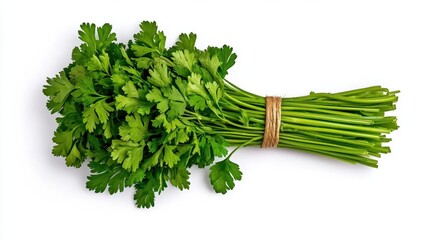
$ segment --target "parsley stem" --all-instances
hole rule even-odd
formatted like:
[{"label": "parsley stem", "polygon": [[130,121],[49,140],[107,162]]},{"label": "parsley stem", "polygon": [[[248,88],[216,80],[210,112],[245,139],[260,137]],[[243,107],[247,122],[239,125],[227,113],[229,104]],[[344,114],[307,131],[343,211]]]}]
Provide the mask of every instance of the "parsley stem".
[{"label": "parsley stem", "polygon": [[231,156],[240,148],[248,145],[252,143],[253,142],[260,140],[262,140],[263,137],[262,136],[258,136],[258,137],[253,138],[237,146],[226,158],[226,159],[230,159]]},{"label": "parsley stem", "polygon": [[246,107],[250,109],[261,111],[264,111],[265,113],[265,109],[260,107],[255,106],[241,101],[236,99],[236,98],[233,97],[226,93],[225,92],[225,96],[229,99],[238,104],[240,105],[238,106]]},{"label": "parsley stem", "polygon": [[[386,89],[379,86],[370,87],[335,93],[311,93],[306,96],[300,97],[282,98],[281,117],[281,126],[278,146],[303,150],[336,158],[347,162],[364,164],[373,167],[377,167],[377,161],[369,157],[380,157],[380,153],[386,153],[391,150],[387,147],[383,147],[381,143],[390,141],[384,135],[398,128],[395,117],[384,116],[384,112],[394,109],[397,99],[396,92],[390,92]],[[224,98],[219,101],[219,105],[222,109],[223,116],[220,120],[226,125],[222,126],[216,122],[209,123],[215,134],[221,134],[232,146],[251,145],[260,145],[262,141],[254,140],[258,136],[263,136],[265,123],[265,98],[245,91],[225,80],[225,89]]]}]

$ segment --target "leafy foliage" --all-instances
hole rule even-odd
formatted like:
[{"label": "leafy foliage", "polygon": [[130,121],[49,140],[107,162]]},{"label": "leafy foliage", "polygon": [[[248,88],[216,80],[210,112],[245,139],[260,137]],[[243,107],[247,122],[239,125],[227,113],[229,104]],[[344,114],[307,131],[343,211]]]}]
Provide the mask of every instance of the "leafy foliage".
[{"label": "leafy foliage", "polygon": [[[181,190],[189,188],[189,168],[195,164],[202,167],[211,165],[216,157],[226,156],[226,140],[212,131],[206,131],[200,122],[188,121],[202,110],[207,114],[217,115],[222,111],[217,104],[224,93],[217,82],[234,63],[235,55],[230,47],[216,48],[201,51],[195,48],[196,34],[181,34],[177,43],[169,49],[165,47],[166,38],[154,22],[143,21],[140,25],[140,32],[134,35],[134,40],[126,46],[116,43],[116,36],[109,24],[98,27],[94,24],[83,23],[78,33],[83,43],[74,49],[72,55],[73,63],[68,71],[64,70],[53,78],[49,78],[42,92],[49,97],[47,106],[53,113],[58,112],[62,117],[58,118],[59,126],[55,133],[53,153],[57,156],[65,156],[67,165],[79,167],[87,157],[91,158],[89,165],[92,174],[88,177],[87,188],[96,192],[103,192],[107,190],[111,194],[123,191],[125,187],[136,186],[135,200],[138,207],[150,207],[154,205],[155,192],[160,193],[166,186],[167,181]],[[224,65],[219,59],[228,60]]]},{"label": "leafy foliage", "polygon": [[225,194],[229,190],[233,189],[235,185],[233,180],[241,180],[242,174],[243,173],[239,170],[239,166],[228,159],[215,163],[210,169],[210,180],[213,187],[216,192]]}]

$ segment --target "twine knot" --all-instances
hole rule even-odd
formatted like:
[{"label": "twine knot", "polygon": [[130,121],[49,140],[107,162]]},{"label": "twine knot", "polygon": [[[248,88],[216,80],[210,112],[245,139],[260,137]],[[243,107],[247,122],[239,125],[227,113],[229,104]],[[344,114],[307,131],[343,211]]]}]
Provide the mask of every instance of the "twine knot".
[{"label": "twine knot", "polygon": [[266,114],[265,125],[264,136],[261,148],[277,147],[279,140],[279,134],[281,123],[281,97],[272,96],[268,96],[264,99],[266,99]]}]

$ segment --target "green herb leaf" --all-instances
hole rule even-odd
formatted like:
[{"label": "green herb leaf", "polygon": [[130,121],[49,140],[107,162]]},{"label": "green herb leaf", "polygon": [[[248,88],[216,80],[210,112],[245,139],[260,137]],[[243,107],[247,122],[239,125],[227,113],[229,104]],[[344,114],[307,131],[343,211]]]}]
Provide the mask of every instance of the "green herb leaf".
[{"label": "green herb leaf", "polygon": [[48,78],[47,83],[49,84],[44,86],[43,93],[50,98],[47,104],[48,109],[50,109],[52,113],[60,111],[64,104],[67,98],[70,94],[76,87],[70,82],[66,76],[64,71],[57,75],[53,78]]},{"label": "green herb leaf", "polygon": [[218,193],[226,194],[227,190],[232,190],[235,186],[234,180],[241,180],[242,176],[242,172],[240,170],[238,165],[232,162],[228,159],[215,163],[210,169],[210,181],[215,191]]},{"label": "green herb leaf", "polygon": [[160,87],[164,87],[170,85],[172,81],[172,79],[170,75],[166,64],[161,62],[157,62],[156,64],[155,62],[154,68],[149,70],[150,77],[148,79],[149,82],[155,86]]},{"label": "green herb leaf", "polygon": [[174,153],[173,150],[176,149],[176,146],[166,145],[164,148],[163,162],[169,167],[171,168],[176,165],[179,160],[180,160],[179,156]]},{"label": "green herb leaf", "polygon": [[180,189],[181,190],[185,189],[189,189],[190,183],[189,181],[190,173],[186,168],[187,167],[175,167],[170,170],[170,181],[172,185]]},{"label": "green herb leaf", "polygon": [[176,42],[175,47],[176,49],[181,50],[187,50],[191,52],[195,51],[196,49],[195,45],[197,37],[197,35],[193,33],[187,34],[183,33],[179,35],[179,40]]},{"label": "green herb leaf", "polygon": [[154,206],[155,202],[155,194],[154,190],[155,184],[155,180],[151,178],[150,178],[143,182],[135,184],[136,192],[134,196],[134,199],[136,202],[137,207],[142,208],[149,208]]},{"label": "green herb leaf", "polygon": [[133,114],[135,115],[130,115],[126,116],[126,123],[119,127],[119,133],[121,137],[124,141],[128,141],[130,140],[136,143],[143,142],[144,142],[145,138],[145,136],[149,133],[148,130],[148,123],[149,119],[148,118],[144,118],[142,119],[139,114]]},{"label": "green herb leaf", "polygon": [[112,147],[111,155],[113,160],[122,165],[123,168],[129,170],[133,172],[136,171],[139,165],[143,158],[144,146],[140,144],[132,142],[119,140],[112,140],[112,144],[111,149]]},{"label": "green herb leaf", "polygon": [[233,54],[233,48],[229,46],[225,45],[224,44],[222,48],[214,47],[209,47],[208,49],[211,55],[215,55],[218,56],[219,60],[221,63],[219,71],[220,76],[223,78],[228,74],[228,71],[235,63],[237,56],[234,52]]},{"label": "green herb leaf", "polygon": [[93,132],[97,124],[101,123],[105,124],[107,121],[109,116],[109,112],[112,112],[114,109],[110,106],[107,104],[105,100],[99,100],[84,110],[83,115],[83,121],[85,124],[86,129],[90,132]]}]

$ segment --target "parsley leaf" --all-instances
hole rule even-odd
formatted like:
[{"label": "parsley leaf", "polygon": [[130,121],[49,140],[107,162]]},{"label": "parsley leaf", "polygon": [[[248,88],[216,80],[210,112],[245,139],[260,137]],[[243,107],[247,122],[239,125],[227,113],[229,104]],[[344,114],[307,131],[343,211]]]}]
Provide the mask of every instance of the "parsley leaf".
[{"label": "parsley leaf", "polygon": [[178,155],[176,155],[173,151],[176,147],[177,146],[167,145],[164,148],[163,162],[167,164],[168,166],[168,167],[172,168],[173,166],[177,164],[177,163],[180,159]]},{"label": "parsley leaf", "polygon": [[189,96],[189,102],[190,106],[194,107],[194,110],[197,111],[201,111],[205,110],[207,106],[206,104],[206,100],[202,97],[194,94]]},{"label": "parsley leaf", "polygon": [[119,127],[119,133],[121,137],[124,141],[128,141],[130,140],[136,143],[143,142],[145,141],[145,136],[149,133],[148,130],[149,119],[147,117],[141,118],[139,114],[133,114],[135,115],[130,115],[126,116],[126,123]]},{"label": "parsley leaf", "polygon": [[135,45],[139,45],[145,47],[144,49],[140,48],[141,53],[145,53],[143,54],[136,54],[137,56],[141,56],[145,55],[148,50],[146,50],[151,48],[153,52],[157,52],[161,56],[164,50],[165,50],[165,46],[166,38],[163,32],[158,31],[158,28],[155,22],[143,21],[140,25],[141,31],[138,33],[134,35],[134,36],[136,43],[133,48],[131,45],[131,49],[135,50],[136,49]]},{"label": "parsley leaf", "polygon": [[218,69],[222,64],[219,60],[218,56],[216,55],[211,55],[207,53],[201,55],[199,60],[203,68],[207,69],[209,71],[213,78],[217,79]]},{"label": "parsley leaf", "polygon": [[175,167],[170,169],[169,174],[169,178],[172,185],[180,189],[181,190],[185,189],[189,189],[190,183],[189,181],[190,173],[187,168],[186,164],[188,159],[186,157],[182,157],[182,158]]},{"label": "parsley leaf", "polygon": [[145,175],[143,170],[139,170],[131,173],[118,166],[112,165],[107,165],[104,163],[97,162],[92,160],[88,165],[91,170],[91,174],[88,178],[86,186],[89,190],[93,190],[98,193],[99,192],[104,192],[108,188],[109,193],[112,194],[123,191],[125,187],[129,187],[138,182],[142,181]]},{"label": "parsley leaf", "polygon": [[155,169],[158,171],[149,172],[141,182],[135,184],[136,192],[134,196],[136,203],[137,207],[141,207],[148,208],[154,206],[155,192],[161,193],[165,189],[166,185],[167,176],[162,169]]},{"label": "parsley leaf", "polygon": [[73,140],[74,130],[64,131],[59,131],[57,130],[54,134],[53,142],[57,144],[54,146],[52,151],[53,155],[67,157],[73,145]]},{"label": "parsley leaf", "polygon": [[81,29],[81,30],[78,31],[79,36],[79,40],[80,39],[87,44],[88,48],[91,49],[92,52],[95,52],[97,46],[96,33],[96,25],[94,24],[84,23],[80,25]]},{"label": "parsley leaf", "polygon": [[[101,27],[96,28],[96,24],[83,23],[81,26],[81,30],[79,30],[79,37],[82,41],[86,43],[91,52],[95,52],[96,50],[100,51],[106,48],[111,43],[116,40],[116,35],[115,33],[111,33],[112,27],[111,25],[106,23]],[[96,29],[97,31],[98,38],[97,39],[96,33]]]},{"label": "parsley leaf", "polygon": [[59,112],[63,106],[66,100],[70,94],[75,88],[75,87],[68,79],[64,71],[57,75],[53,78],[48,78],[47,83],[49,84],[44,86],[43,93],[47,96],[49,96],[49,100],[47,104],[48,109],[50,109],[52,113]]},{"label": "parsley leaf", "polygon": [[241,180],[242,176],[242,172],[240,171],[239,166],[228,159],[215,163],[210,169],[210,181],[214,189],[218,193],[226,194],[227,190],[232,190],[235,185],[234,180]]},{"label": "parsley leaf", "polygon": [[112,43],[117,40],[116,38],[116,34],[111,32],[112,30],[112,25],[111,25],[107,23],[102,26],[97,28],[98,38],[97,45],[97,49],[101,50],[106,48]]},{"label": "parsley leaf", "polygon": [[112,159],[116,161],[117,163],[122,164],[122,167],[133,172],[136,171],[139,165],[143,158],[144,149],[144,145],[128,141],[118,140],[114,139],[116,140],[112,140],[111,153]]},{"label": "parsley leaf", "polygon": [[179,50],[187,50],[191,52],[195,51],[196,49],[195,45],[197,37],[198,36],[194,33],[187,34],[183,33],[179,35],[179,39],[176,43],[175,46],[172,47],[172,49]]},{"label": "parsley leaf", "polygon": [[110,106],[106,102],[105,100],[100,100],[92,104],[83,111],[83,121],[85,124],[86,129],[90,132],[93,132],[97,124],[101,123],[106,124],[109,116],[109,112],[112,112],[114,109]]},{"label": "parsley leaf", "polygon": [[172,53],[173,58],[173,62],[177,64],[177,67],[186,68],[190,73],[193,69],[194,64],[196,64],[197,60],[194,54],[189,52],[188,50],[183,50],[185,51],[177,51]]},{"label": "parsley leaf", "polygon": [[134,194],[134,199],[136,202],[137,207],[140,207],[149,208],[155,205],[155,194],[154,190],[155,184],[155,180],[151,177],[149,177],[142,182],[135,185],[136,191],[135,196]]},{"label": "parsley leaf", "polygon": [[156,62],[153,68],[149,70],[150,78],[149,76],[148,81],[152,84],[157,87],[164,87],[170,85],[172,81],[172,79],[168,70],[168,68],[166,64],[162,62],[158,61],[159,62]]},{"label": "parsley leaf", "polygon": [[99,192],[104,192],[108,185],[110,180],[115,173],[109,166],[95,161],[91,161],[88,165],[88,166],[91,170],[92,175],[88,176],[88,180],[86,184],[86,187],[91,190],[93,190],[98,193]]},{"label": "parsley leaf", "polygon": [[77,143],[76,141],[70,151],[66,157],[66,164],[67,166],[71,166],[80,167],[85,159],[85,156],[83,152],[78,145],[78,141]]},{"label": "parsley leaf", "polygon": [[172,168],[170,171],[170,176],[169,176],[171,184],[181,190],[185,189],[189,189],[190,183],[189,181],[190,173],[186,168],[187,167],[175,167],[177,168]]},{"label": "parsley leaf", "polygon": [[237,56],[234,52],[233,54],[233,48],[229,46],[225,45],[224,44],[222,48],[214,47],[209,47],[208,49],[210,53],[210,55],[213,55],[218,56],[219,60],[221,63],[219,70],[219,74],[223,79],[228,73],[228,71],[235,63]]}]

